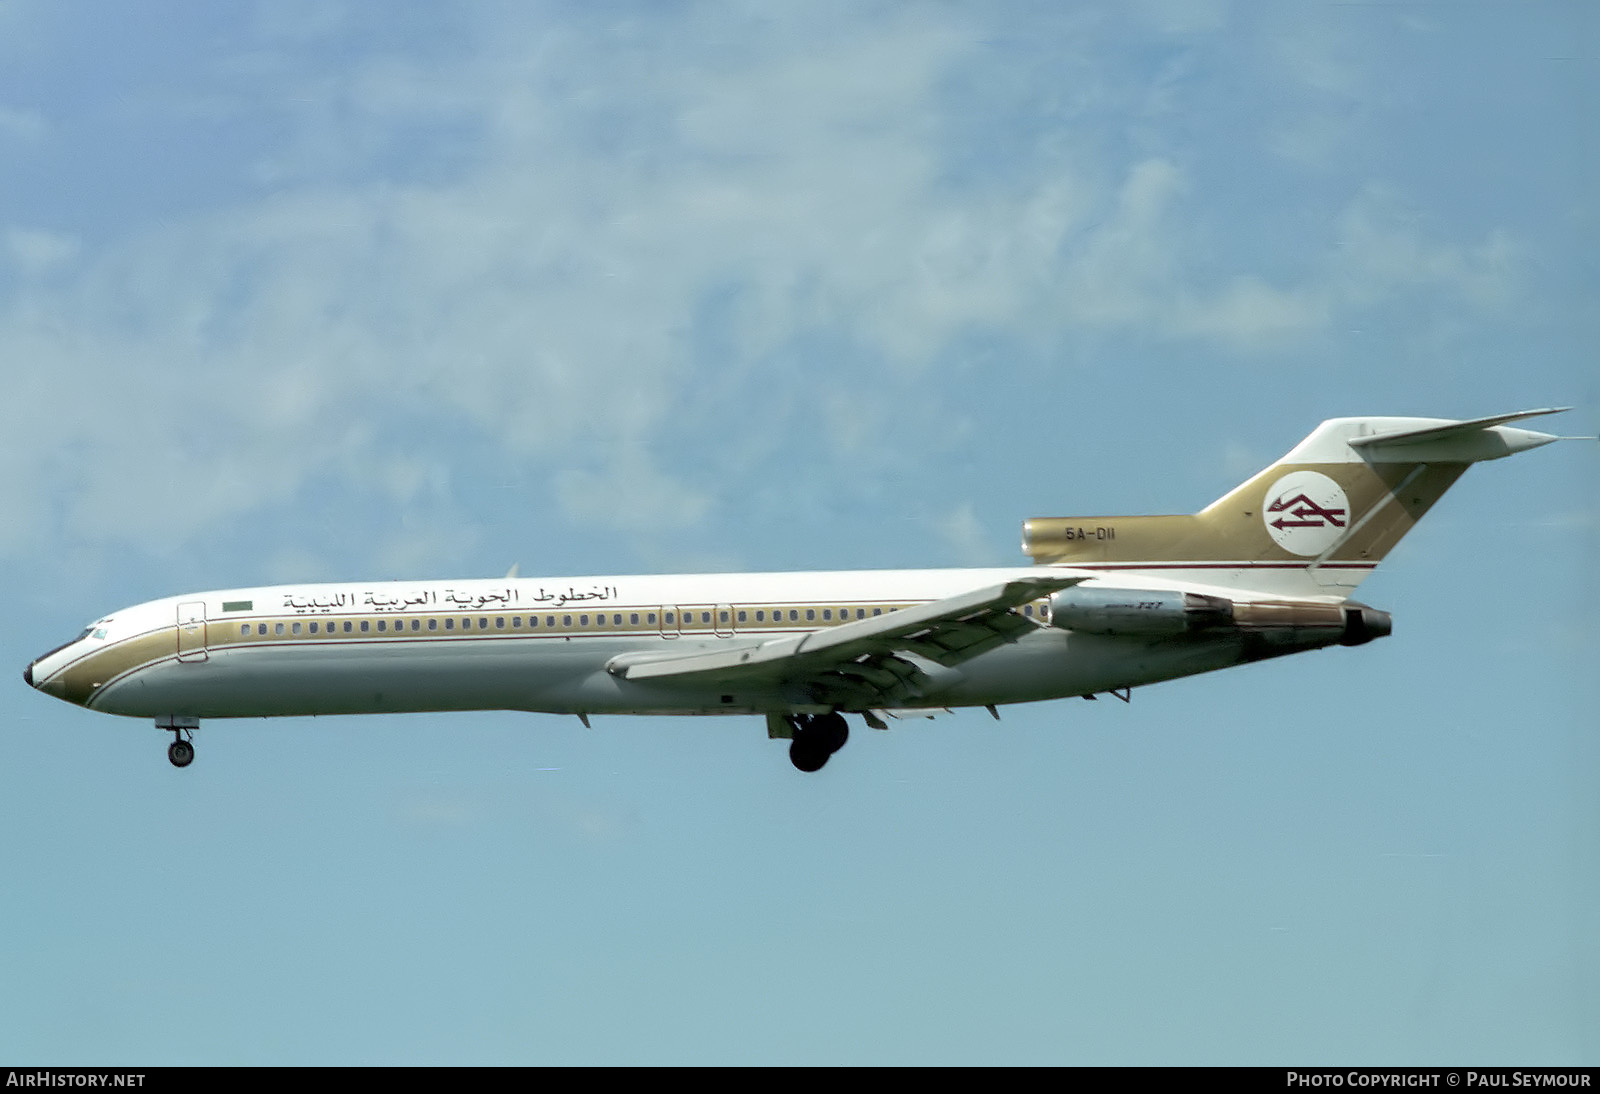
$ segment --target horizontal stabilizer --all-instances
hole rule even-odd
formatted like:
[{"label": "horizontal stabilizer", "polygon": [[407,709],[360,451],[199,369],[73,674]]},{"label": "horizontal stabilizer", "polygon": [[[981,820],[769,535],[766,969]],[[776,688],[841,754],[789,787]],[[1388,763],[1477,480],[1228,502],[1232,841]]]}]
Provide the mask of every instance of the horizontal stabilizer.
[{"label": "horizontal stabilizer", "polygon": [[[1564,412],[1571,407],[1539,409],[1463,421],[1453,421],[1418,429],[1408,429],[1351,438],[1348,442],[1354,448],[1383,448],[1459,439],[1514,421]],[[1508,432],[1530,437],[1543,437],[1548,436],[1519,430]],[[1512,451],[1523,450],[1519,446]],[[1536,447],[1534,443],[1525,447]]]}]

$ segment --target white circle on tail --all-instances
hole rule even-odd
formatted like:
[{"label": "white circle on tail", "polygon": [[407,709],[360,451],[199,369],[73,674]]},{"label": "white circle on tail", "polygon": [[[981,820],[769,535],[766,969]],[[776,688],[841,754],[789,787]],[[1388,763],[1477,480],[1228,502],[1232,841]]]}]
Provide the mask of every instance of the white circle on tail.
[{"label": "white circle on tail", "polygon": [[1267,531],[1278,545],[1291,553],[1302,556],[1317,556],[1334,545],[1348,531],[1350,514],[1347,495],[1336,481],[1315,471],[1296,471],[1283,476],[1268,489],[1263,502],[1262,515]]}]

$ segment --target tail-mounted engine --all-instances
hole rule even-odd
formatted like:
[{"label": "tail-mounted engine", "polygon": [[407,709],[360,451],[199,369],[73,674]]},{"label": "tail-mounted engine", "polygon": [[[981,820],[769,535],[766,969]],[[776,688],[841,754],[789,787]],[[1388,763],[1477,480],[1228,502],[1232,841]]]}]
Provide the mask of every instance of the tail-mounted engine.
[{"label": "tail-mounted engine", "polygon": [[1352,602],[1260,601],[1236,602],[1227,598],[1188,592],[1110,588],[1079,585],[1056,592],[1049,599],[1051,625],[1064,629],[1096,635],[1159,637],[1204,632],[1236,632],[1259,633],[1315,644],[1359,645],[1392,632],[1390,613]]}]

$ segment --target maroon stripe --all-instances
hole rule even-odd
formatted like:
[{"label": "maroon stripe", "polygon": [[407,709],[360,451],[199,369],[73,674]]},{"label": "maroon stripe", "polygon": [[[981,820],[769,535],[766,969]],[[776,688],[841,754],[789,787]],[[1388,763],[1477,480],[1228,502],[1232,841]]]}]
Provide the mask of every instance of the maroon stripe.
[{"label": "maroon stripe", "polygon": [[[1310,568],[1311,563],[1270,563],[1248,562],[1218,563],[1153,563],[1129,562],[1127,563],[1081,564],[1062,563],[1068,568],[1081,569],[1286,569],[1294,570]],[[1375,569],[1378,563],[1327,563],[1316,566],[1320,569]]]}]

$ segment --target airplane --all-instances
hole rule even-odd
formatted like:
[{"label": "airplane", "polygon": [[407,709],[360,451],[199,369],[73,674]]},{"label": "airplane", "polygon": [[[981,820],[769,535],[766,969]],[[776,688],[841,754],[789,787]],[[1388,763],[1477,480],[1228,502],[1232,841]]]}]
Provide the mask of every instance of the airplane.
[{"label": "airplane", "polygon": [[1469,466],[1564,439],[1507,424],[1571,408],[1548,408],[1475,419],[1351,417],[1326,420],[1282,458],[1194,515],[1034,518],[1023,523],[1022,547],[1032,564],[1001,568],[588,577],[484,580],[303,584],[192,593],[139,604],[96,620],[70,641],[32,660],[22,675],[30,687],[91,710],[147,718],[174,735],[167,756],[180,769],[194,760],[193,733],[202,719],[500,709],[589,716],[603,714],[764,716],[769,737],[787,741],[793,767],[814,773],[847,743],[849,714],[883,730],[888,718],[980,706],[997,718],[1000,705],[1109,694],[1127,701],[1131,688],[1302,651],[1364,644],[1392,633],[1391,615],[1350,598],[1359,584]]}]

